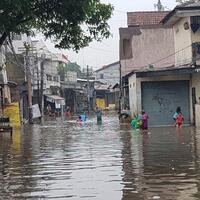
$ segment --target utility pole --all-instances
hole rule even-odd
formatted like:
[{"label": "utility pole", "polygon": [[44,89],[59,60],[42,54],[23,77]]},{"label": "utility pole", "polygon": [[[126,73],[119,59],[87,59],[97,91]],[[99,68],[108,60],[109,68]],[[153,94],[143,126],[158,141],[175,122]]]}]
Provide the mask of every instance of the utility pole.
[{"label": "utility pole", "polygon": [[30,48],[30,44],[29,44],[25,42],[24,44],[25,50],[25,61],[26,77],[27,84],[28,98],[28,106],[29,112],[28,110],[29,114],[28,112],[29,116],[29,123],[32,123],[32,87],[31,76],[31,72],[29,64],[30,64],[29,61],[30,59],[29,54]]},{"label": "utility pole", "polygon": [[121,107],[122,101],[121,103],[122,99],[122,74],[121,65],[121,61],[119,61],[119,84],[120,88],[119,97],[119,116],[121,113],[121,109],[122,111]]},{"label": "utility pole", "polygon": [[43,95],[44,83],[44,61],[45,63],[44,58],[45,60],[44,56],[42,56],[41,67],[41,73],[40,88],[40,104],[41,114],[43,117],[44,105],[44,99]]},{"label": "utility pole", "polygon": [[39,67],[39,63],[38,65],[39,61],[38,63],[38,57],[36,52],[36,57],[37,71],[37,100],[39,107],[40,105],[40,80]]},{"label": "utility pole", "polygon": [[87,92],[88,106],[88,116],[90,113],[90,91],[89,78],[89,67],[87,64]]}]

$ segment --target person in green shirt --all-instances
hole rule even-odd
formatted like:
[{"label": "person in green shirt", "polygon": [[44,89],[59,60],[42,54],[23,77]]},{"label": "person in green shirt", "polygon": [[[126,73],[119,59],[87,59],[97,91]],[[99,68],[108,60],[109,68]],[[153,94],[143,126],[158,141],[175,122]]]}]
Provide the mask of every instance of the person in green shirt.
[{"label": "person in green shirt", "polygon": [[133,120],[131,122],[132,127],[134,127],[136,129],[140,129],[142,125],[142,122],[139,115],[135,115]]}]

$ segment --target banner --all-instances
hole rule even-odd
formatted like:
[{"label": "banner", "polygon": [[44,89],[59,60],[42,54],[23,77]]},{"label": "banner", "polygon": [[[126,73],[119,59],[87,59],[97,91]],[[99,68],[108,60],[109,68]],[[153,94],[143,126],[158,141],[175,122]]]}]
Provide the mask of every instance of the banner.
[{"label": "banner", "polygon": [[38,118],[41,117],[41,114],[38,104],[34,104],[36,105],[32,105],[32,116],[33,120],[34,118]]}]

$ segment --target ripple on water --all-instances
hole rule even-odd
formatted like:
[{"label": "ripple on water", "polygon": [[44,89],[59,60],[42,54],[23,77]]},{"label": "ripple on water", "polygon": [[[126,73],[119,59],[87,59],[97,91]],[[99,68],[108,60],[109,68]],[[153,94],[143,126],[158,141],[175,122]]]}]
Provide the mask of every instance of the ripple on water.
[{"label": "ripple on water", "polygon": [[135,199],[139,200],[158,199],[166,200],[181,199],[193,200],[200,199],[199,185],[200,175],[200,131],[189,127],[178,130],[174,128],[154,128],[150,129],[151,134],[142,134],[138,131],[132,130],[129,125],[119,126],[117,116],[108,115],[103,117],[103,125],[96,125],[96,119],[92,118],[86,123],[78,125],[75,120],[65,121],[58,119],[55,121],[46,121],[42,126],[36,125],[24,129],[24,132],[14,132],[12,141],[8,135],[0,135],[0,199],[63,199],[78,200],[76,199],[99,200],[107,199],[116,200],[124,200]]}]

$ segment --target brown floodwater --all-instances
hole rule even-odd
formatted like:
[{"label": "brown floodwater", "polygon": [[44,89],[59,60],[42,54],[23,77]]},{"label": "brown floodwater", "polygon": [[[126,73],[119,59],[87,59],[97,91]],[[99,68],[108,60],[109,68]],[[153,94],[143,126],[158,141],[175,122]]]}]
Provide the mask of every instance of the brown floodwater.
[{"label": "brown floodwater", "polygon": [[20,199],[64,199],[77,200],[81,199],[92,200],[149,200],[153,199],[168,200],[195,200],[200,199],[200,129],[199,131],[191,127],[183,128],[179,130],[173,127],[165,128],[151,128],[149,133],[142,134],[138,131],[133,130],[129,125],[119,125],[117,117],[111,116],[103,116],[103,125],[97,125],[94,117],[84,124],[77,124],[75,120],[62,121],[61,119],[51,120],[47,120],[41,125],[26,126],[23,130],[16,130],[11,140],[10,135],[5,133],[0,135],[0,199],[5,200]]}]

